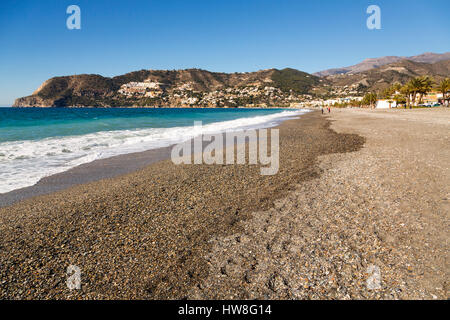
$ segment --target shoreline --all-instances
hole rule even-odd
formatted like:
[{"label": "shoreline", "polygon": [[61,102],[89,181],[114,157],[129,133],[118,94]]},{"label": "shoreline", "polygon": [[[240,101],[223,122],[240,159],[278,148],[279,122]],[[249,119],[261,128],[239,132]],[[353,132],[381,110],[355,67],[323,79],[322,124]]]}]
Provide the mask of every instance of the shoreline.
[{"label": "shoreline", "polygon": [[269,109],[308,109],[307,107],[277,106],[252,106],[246,107],[248,106],[228,107],[223,107],[217,108],[219,107],[197,106],[189,106],[165,107],[143,106],[131,106],[115,107],[107,106],[109,107],[79,106],[66,106],[62,107],[50,106],[16,106],[13,105],[9,106],[0,106],[0,107],[7,107],[21,109],[34,108],[39,109],[60,108],[58,109],[64,108],[95,109],[93,108],[104,109],[122,109],[120,108],[127,109],[264,109],[262,110]]},{"label": "shoreline", "polygon": [[[203,258],[211,248],[210,238],[235,233],[240,229],[239,222],[249,219],[253,211],[274,207],[275,200],[283,197],[298,183],[321,175],[316,166],[317,157],[322,154],[354,151],[360,149],[365,140],[357,135],[338,134],[329,129],[330,122],[316,112],[311,112],[297,119],[284,121],[280,126],[280,170],[275,176],[260,176],[259,166],[243,165],[219,166],[173,165],[169,160],[157,162],[138,171],[117,177],[75,186],[65,190],[23,201],[9,207],[0,209],[0,253],[1,277],[6,280],[0,286],[0,298],[99,299],[174,299],[186,297],[191,289],[208,276],[208,262]],[[69,264],[81,266],[84,281],[80,292],[69,291],[65,285],[65,270]],[[23,292],[22,279],[28,279],[32,289]]]},{"label": "shoreline", "polygon": [[139,170],[154,163],[170,158],[171,146],[159,148],[151,149],[146,151],[123,154],[103,159],[98,159],[75,167],[63,172],[44,177],[35,184],[30,186],[10,191],[6,193],[0,194],[0,208],[4,208],[19,202],[35,197],[63,190],[79,185],[97,181],[104,179],[112,178],[131,173]]},{"label": "shoreline", "polygon": [[[111,157],[99,159],[82,164],[62,172],[43,177],[38,182],[33,185],[13,190],[0,194],[0,208],[6,207],[27,199],[63,190],[78,185],[98,181],[102,179],[113,178],[122,175],[134,172],[156,162],[169,159],[173,143],[172,145],[136,152],[120,154]],[[255,129],[264,128],[275,128],[279,126],[284,122],[293,118],[300,117],[310,112],[306,109],[297,108],[298,111],[304,111],[304,113],[299,115],[283,117],[272,120],[278,123],[274,126],[267,126],[269,122],[256,125]]]}]

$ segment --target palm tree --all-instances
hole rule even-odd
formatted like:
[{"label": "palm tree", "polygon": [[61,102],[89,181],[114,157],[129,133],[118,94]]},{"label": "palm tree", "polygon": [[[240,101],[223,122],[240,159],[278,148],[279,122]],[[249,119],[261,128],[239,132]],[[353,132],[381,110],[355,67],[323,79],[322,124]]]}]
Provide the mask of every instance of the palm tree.
[{"label": "palm tree", "polygon": [[411,96],[413,92],[413,90],[410,82],[409,82],[403,86],[400,90],[401,94],[403,94],[405,97],[406,102],[405,107],[406,108],[411,108]]},{"label": "palm tree", "polygon": [[379,93],[379,97],[380,97],[383,99],[390,99],[401,91],[402,85],[398,82],[396,82]]},{"label": "palm tree", "polygon": [[[422,85],[423,85],[422,81],[420,77],[417,77],[412,79],[408,82],[409,92],[410,92],[412,105],[416,106],[416,99],[417,95],[422,89]],[[411,109],[411,104],[409,106]]]},{"label": "palm tree", "polygon": [[[421,103],[422,101],[423,96],[432,90],[432,86],[433,80],[428,76],[423,76],[421,77],[416,77],[410,80],[407,84],[408,89],[409,93],[412,104],[414,106]],[[419,96],[418,103],[416,103],[416,100],[418,94]],[[411,108],[411,104],[409,104],[410,109]]]},{"label": "palm tree", "polygon": [[443,96],[443,100],[444,104],[450,98],[447,98],[447,92],[450,91],[450,78],[446,78],[439,83],[438,87],[437,87],[440,92]]},{"label": "palm tree", "polygon": [[368,105],[373,108],[377,101],[377,94],[375,93],[367,93],[364,97],[362,101],[363,106],[364,105]]},{"label": "palm tree", "polygon": [[392,86],[392,91],[394,91],[394,95],[396,92],[400,92],[400,91],[402,87],[401,83],[397,82],[395,82]]},{"label": "palm tree", "polygon": [[405,104],[405,108],[406,106],[407,100],[405,95],[400,94],[396,94],[393,98],[393,99],[396,103],[397,107],[398,106],[402,104]]},{"label": "palm tree", "polygon": [[428,76],[422,76],[424,77],[420,77],[421,87],[419,91],[419,104],[423,103],[422,102],[423,96],[425,95],[432,90],[432,86],[433,82],[434,82],[432,78]]}]

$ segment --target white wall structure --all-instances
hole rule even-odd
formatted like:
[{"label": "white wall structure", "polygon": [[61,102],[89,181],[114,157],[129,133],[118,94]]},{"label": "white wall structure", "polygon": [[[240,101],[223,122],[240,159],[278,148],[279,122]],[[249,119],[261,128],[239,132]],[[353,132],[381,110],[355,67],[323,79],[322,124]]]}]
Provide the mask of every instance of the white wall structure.
[{"label": "white wall structure", "polygon": [[391,108],[396,107],[396,102],[392,100],[378,100],[376,106],[377,109],[387,109]]}]

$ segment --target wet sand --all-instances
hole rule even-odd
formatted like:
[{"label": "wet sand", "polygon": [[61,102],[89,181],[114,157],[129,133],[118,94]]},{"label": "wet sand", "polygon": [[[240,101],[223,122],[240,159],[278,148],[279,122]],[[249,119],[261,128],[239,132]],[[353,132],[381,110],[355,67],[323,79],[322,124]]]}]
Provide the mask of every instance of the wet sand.
[{"label": "wet sand", "polygon": [[116,156],[105,159],[96,160],[73,168],[67,171],[42,178],[39,182],[32,186],[27,187],[0,194],[0,208],[9,206],[20,201],[41,195],[49,194],[58,191],[63,190],[76,185],[92,182],[107,178],[111,178],[136,171],[156,162],[170,158],[171,147],[154,149],[143,152],[133,153]]}]

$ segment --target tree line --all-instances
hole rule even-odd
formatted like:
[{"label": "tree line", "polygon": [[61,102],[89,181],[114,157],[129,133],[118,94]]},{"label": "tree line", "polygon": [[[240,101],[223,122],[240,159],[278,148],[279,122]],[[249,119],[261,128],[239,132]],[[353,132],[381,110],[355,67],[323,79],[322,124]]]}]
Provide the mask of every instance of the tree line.
[{"label": "tree line", "polygon": [[[403,85],[398,82],[378,93],[372,92],[367,93],[360,102],[358,106],[367,106],[374,107],[376,104],[378,99],[386,99],[395,101],[397,105],[404,105],[408,108],[422,104],[423,100],[423,97],[433,90],[434,80],[428,76],[423,76],[419,77],[415,77]],[[444,103],[449,101],[450,97],[449,93],[450,89],[450,78],[445,78],[434,87],[443,97],[442,99]]]}]

